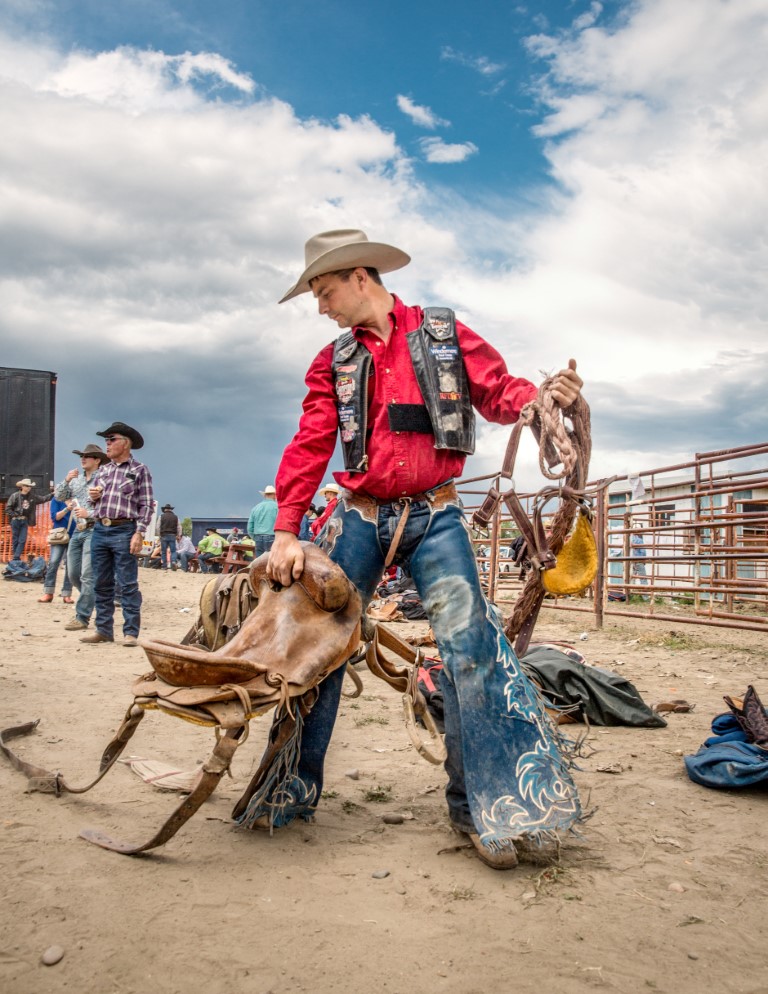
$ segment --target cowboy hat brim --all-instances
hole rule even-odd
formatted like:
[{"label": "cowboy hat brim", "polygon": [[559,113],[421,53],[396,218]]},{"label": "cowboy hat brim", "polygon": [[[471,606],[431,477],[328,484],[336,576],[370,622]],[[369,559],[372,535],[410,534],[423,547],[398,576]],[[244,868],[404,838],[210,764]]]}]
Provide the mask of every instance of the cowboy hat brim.
[{"label": "cowboy hat brim", "polygon": [[72,450],[72,453],[77,455],[82,458],[85,457],[98,458],[102,464],[105,462],[109,461],[109,456],[98,447],[94,447],[89,451],[86,447],[86,450]]},{"label": "cowboy hat brim", "polygon": [[335,271],[360,267],[376,269],[379,273],[388,273],[404,267],[411,261],[411,257],[396,247],[377,242],[361,241],[339,246],[319,256],[307,267],[296,282],[278,302],[282,303],[311,290],[310,282],[313,278]]}]

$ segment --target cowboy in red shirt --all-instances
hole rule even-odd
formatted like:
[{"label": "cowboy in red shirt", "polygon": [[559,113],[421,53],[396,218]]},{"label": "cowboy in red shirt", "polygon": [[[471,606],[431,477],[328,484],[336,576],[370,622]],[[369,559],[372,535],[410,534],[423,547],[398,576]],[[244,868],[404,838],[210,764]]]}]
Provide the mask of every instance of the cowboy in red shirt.
[{"label": "cowboy in red shirt", "polygon": [[[453,828],[468,835],[482,861],[500,870],[516,865],[515,841],[546,843],[581,819],[581,809],[556,730],[550,724],[501,629],[501,620],[482,592],[460,500],[453,485],[474,445],[474,408],[489,421],[511,425],[538,390],[531,382],[510,375],[499,352],[446,310],[407,306],[384,287],[379,275],[406,266],[410,257],[393,246],[369,241],[361,230],[324,232],[307,241],[304,272],[280,303],[308,291],[317,299],[319,312],[348,332],[319,352],[306,375],[307,393],[298,432],[285,451],[276,480],[279,509],[267,575],[286,586],[302,575],[304,555],[296,533],[341,435],[346,470],[334,475],[342,491],[320,541],[333,560],[343,567],[367,605],[387,565],[402,565],[412,574],[445,663],[441,681],[445,702],[449,817]],[[343,667],[323,681],[318,700],[305,722],[299,758],[278,783],[253,798],[241,823],[271,830],[299,817],[311,820],[322,792],[324,758],[335,720],[343,677]],[[574,360],[554,378],[553,397],[565,408],[574,402],[582,386]]]}]

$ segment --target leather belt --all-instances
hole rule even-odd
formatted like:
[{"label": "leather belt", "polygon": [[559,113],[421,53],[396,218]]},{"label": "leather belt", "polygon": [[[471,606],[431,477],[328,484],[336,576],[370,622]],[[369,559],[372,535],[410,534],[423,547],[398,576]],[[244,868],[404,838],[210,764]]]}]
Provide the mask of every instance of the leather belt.
[{"label": "leather belt", "polygon": [[135,519],[119,518],[111,519],[107,517],[102,517],[98,519],[102,526],[109,527],[128,524],[135,524]]},{"label": "leather belt", "polygon": [[457,495],[453,479],[428,491],[396,498],[383,499],[361,494],[355,494],[344,489],[342,495],[345,499],[353,501],[360,500],[381,506],[423,502],[436,503],[457,498]]}]

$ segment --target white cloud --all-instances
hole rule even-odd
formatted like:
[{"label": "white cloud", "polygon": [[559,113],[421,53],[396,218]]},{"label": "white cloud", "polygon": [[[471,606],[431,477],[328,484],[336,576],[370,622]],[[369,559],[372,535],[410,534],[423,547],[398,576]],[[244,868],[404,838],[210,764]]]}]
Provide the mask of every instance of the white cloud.
[{"label": "white cloud", "polygon": [[602,3],[593,0],[588,11],[585,12],[575,19],[572,26],[574,30],[580,31],[591,27],[596,21],[602,12],[603,8]]},{"label": "white cloud", "polygon": [[430,108],[416,104],[409,97],[402,95],[398,95],[396,99],[397,105],[401,112],[410,118],[415,125],[429,129],[433,129],[439,126],[449,126],[450,122],[443,119],[436,115]]},{"label": "white cloud", "polygon": [[469,56],[448,46],[444,46],[441,51],[440,56],[441,60],[454,62],[465,67],[473,70],[484,76],[493,76],[503,71],[507,66],[503,63],[498,63],[491,61],[487,56]]},{"label": "white cloud", "polygon": [[438,137],[421,138],[419,143],[425,158],[428,162],[436,164],[452,164],[462,162],[478,152],[478,147],[471,142],[455,143],[447,143]]},{"label": "white cloud", "polygon": [[188,52],[178,56],[170,56],[158,51],[142,51],[126,46],[113,51],[99,53],[75,52],[67,56],[60,67],[47,78],[43,88],[67,97],[83,97],[137,114],[146,110],[172,109],[181,110],[199,106],[203,93],[215,93],[218,88],[230,87],[244,95],[252,94],[256,86],[251,78],[235,70],[229,61],[214,53],[205,52],[194,54]]},{"label": "white cloud", "polygon": [[[768,74],[764,54],[768,17],[763,0],[637,0],[614,28],[591,26],[530,41],[549,69],[540,93],[546,114],[539,131],[559,189],[530,196],[530,213],[520,215],[518,192],[482,205],[420,185],[396,137],[369,118],[306,121],[221,57],[119,49],[104,53],[71,52],[0,36],[0,338],[4,363],[59,371],[59,437],[63,453],[90,440],[106,415],[136,420],[156,440],[158,482],[182,478],[192,456],[204,459],[210,481],[230,479],[226,501],[240,506],[273,475],[281,449],[293,433],[308,357],[334,336],[335,326],[319,320],[309,296],[278,308],[275,302],[299,274],[303,242],[313,231],[355,226],[409,251],[415,261],[391,280],[404,299],[446,303],[502,350],[516,373],[534,378],[576,356],[593,409],[594,475],[681,461],[693,452],[768,438],[762,389],[765,379],[768,191],[763,177],[768,150]],[[419,145],[429,162],[459,162],[478,152],[472,142],[449,144],[433,135]],[[507,432],[481,426],[478,460],[490,471],[499,465]],[[215,510],[218,490],[195,478],[186,507],[191,511]]]}]

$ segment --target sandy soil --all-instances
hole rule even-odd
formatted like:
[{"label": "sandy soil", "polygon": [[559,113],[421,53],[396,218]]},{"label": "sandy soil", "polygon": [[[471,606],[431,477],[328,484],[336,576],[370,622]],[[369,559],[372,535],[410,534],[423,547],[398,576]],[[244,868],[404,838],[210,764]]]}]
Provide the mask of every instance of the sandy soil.
[{"label": "sandy soil", "polygon": [[[593,631],[590,618],[545,611],[536,637],[574,641],[591,662],[615,669],[633,680],[648,702],[684,697],[696,705],[692,713],[671,715],[666,730],[594,729],[577,777],[586,807],[596,809],[580,840],[566,845],[554,869],[527,865],[503,874],[482,865],[449,829],[443,798],[444,772],[420,759],[408,743],[396,694],[366,672],[363,698],[343,702],[327,764],[326,793],[314,825],[291,826],[272,837],[233,828],[228,813],[257,765],[270,717],[254,720],[249,742],[235,756],[234,775],[157,855],[133,859],[97,849],[77,837],[87,825],[136,842],[149,837],[178,801],[119,765],[92,791],[82,796],[27,794],[25,778],[0,757],[3,902],[0,911],[0,989],[18,994],[67,991],[126,994],[342,992],[582,992],[602,988],[625,992],[768,992],[764,930],[768,859],[765,842],[768,791],[715,792],[696,786],[686,778],[681,756],[698,748],[726,693],[739,695],[753,681],[768,699],[767,648],[756,634],[629,622]],[[58,600],[51,606],[36,603],[42,587],[3,582],[0,603],[0,680],[3,727],[40,717],[38,732],[18,744],[24,758],[63,772],[71,784],[88,782],[130,699],[130,681],[147,668],[141,649],[85,646],[63,628],[72,612]],[[178,640],[189,626],[204,577],[143,571],[144,633]],[[127,752],[191,768],[209,754],[214,734],[160,714],[148,714]],[[66,951],[58,965],[42,966],[41,955],[54,944]],[[403,824],[383,824],[382,814],[406,813]],[[597,768],[615,764],[622,773],[600,773]],[[398,624],[399,635],[420,627]]]}]

